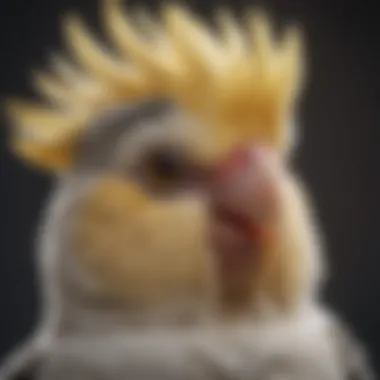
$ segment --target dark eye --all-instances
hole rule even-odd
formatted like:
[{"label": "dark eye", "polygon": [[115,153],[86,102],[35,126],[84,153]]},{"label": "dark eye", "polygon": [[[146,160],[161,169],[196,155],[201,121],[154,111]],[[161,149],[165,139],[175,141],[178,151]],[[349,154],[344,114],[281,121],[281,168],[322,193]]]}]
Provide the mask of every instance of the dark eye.
[{"label": "dark eye", "polygon": [[150,151],[142,158],[143,162],[142,163],[143,177],[148,184],[150,186],[161,190],[183,185],[190,180],[191,174],[191,166],[184,152],[179,151],[179,149],[161,148]]},{"label": "dark eye", "polygon": [[176,180],[181,178],[184,174],[185,169],[183,159],[178,153],[170,150],[160,150],[151,153],[147,158],[147,168],[150,174],[159,180],[170,181]]}]

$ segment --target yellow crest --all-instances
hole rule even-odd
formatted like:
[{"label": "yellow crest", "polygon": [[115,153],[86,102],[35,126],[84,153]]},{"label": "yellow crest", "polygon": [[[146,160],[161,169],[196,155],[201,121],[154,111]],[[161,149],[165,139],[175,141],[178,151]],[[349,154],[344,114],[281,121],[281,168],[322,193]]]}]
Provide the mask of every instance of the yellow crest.
[{"label": "yellow crest", "polygon": [[155,21],[145,13],[135,17],[136,26],[123,12],[120,0],[104,0],[104,17],[109,36],[117,49],[117,54],[111,53],[91,36],[85,25],[75,16],[66,17],[64,28],[68,46],[79,67],[65,59],[58,57],[53,61],[53,73],[39,73],[34,76],[34,84],[47,102],[47,106],[40,106],[16,100],[9,101],[8,110],[16,130],[13,142],[14,149],[22,156],[28,160],[54,170],[60,170],[70,165],[70,149],[84,126],[109,107],[125,102],[135,102],[157,99],[166,99],[172,101],[209,126],[239,131],[262,138],[280,149],[284,148],[286,134],[284,123],[292,109],[298,94],[303,72],[302,62],[301,39],[297,29],[289,28],[283,37],[277,41],[273,36],[269,21],[260,14],[247,15],[246,30],[239,27],[231,15],[220,12],[218,17],[219,33],[214,34],[184,8],[171,4],[164,7],[161,22]]}]

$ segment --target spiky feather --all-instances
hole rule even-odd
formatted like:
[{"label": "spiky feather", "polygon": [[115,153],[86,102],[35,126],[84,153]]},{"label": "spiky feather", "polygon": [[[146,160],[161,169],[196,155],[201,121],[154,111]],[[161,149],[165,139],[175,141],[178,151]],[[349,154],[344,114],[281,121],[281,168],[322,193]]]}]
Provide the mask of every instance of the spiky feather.
[{"label": "spiky feather", "polygon": [[[77,16],[71,15],[65,19],[64,29],[68,47],[74,58],[82,69],[76,69],[66,62],[56,60],[53,64],[57,70],[57,76],[39,73],[34,78],[35,87],[47,101],[49,108],[31,112],[27,112],[24,104],[19,107],[12,101],[9,113],[18,130],[33,131],[33,139],[29,141],[24,132],[15,141],[17,146],[32,145],[35,152],[40,147],[45,148],[47,139],[51,140],[51,146],[67,146],[69,141],[73,141],[73,132],[78,135],[84,126],[109,107],[125,102],[137,102],[157,98],[167,98],[197,117],[207,126],[222,129],[229,129],[231,135],[242,133],[250,137],[260,138],[280,149],[286,149],[285,120],[292,111],[293,103],[297,98],[302,77],[302,62],[303,58],[299,30],[290,27],[283,40],[275,41],[269,20],[261,14],[255,12],[247,16],[248,38],[231,15],[225,12],[219,15],[220,34],[215,36],[192,14],[183,7],[171,4],[163,7],[161,23],[156,23],[143,11],[138,19],[144,32],[127,17],[123,13],[120,0],[105,0],[103,11],[107,32],[118,53],[112,54],[92,36],[89,30]],[[28,152],[21,149],[21,155],[35,162]]]}]

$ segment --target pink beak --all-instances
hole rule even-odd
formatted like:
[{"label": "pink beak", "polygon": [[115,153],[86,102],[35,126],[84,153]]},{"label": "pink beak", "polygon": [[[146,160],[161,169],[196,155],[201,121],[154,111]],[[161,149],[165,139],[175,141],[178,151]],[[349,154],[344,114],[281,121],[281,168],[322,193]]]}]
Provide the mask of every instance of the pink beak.
[{"label": "pink beak", "polygon": [[276,199],[276,181],[269,173],[268,164],[273,153],[268,149],[263,147],[249,146],[236,151],[216,169],[211,186],[211,243],[224,272],[237,274],[250,267],[255,266],[260,250],[260,232],[262,225],[274,214]]}]

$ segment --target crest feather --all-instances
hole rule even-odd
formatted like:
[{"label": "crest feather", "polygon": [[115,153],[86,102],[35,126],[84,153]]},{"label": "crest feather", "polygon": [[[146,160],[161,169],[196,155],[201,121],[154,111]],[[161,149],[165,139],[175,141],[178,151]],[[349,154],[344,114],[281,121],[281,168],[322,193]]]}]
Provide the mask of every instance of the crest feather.
[{"label": "crest feather", "polygon": [[[131,60],[144,71],[147,78],[154,83],[168,75],[175,67],[175,61],[164,55],[169,52],[158,49],[157,40],[159,43],[157,36],[161,34],[161,42],[163,37],[159,29],[151,30],[151,38],[153,35],[153,41],[147,41],[133,26],[131,19],[124,15],[121,6],[121,1],[117,0],[109,0],[105,2],[105,17],[107,29],[110,37],[120,51],[126,59]],[[140,21],[142,16],[140,12]]]},{"label": "crest feather", "polygon": [[68,134],[75,133],[83,120],[80,116],[76,115],[62,113],[52,109],[47,109],[40,106],[18,100],[9,100],[7,106],[7,110],[15,124],[17,131],[17,136],[22,139],[28,139],[35,142],[54,143],[61,139],[65,139]]},{"label": "crest feather", "polygon": [[72,85],[78,82],[83,80],[85,77],[88,81],[88,75],[80,71],[81,70],[66,58],[59,54],[53,54],[51,58],[51,63],[52,71],[60,78],[66,83]]},{"label": "crest feather", "polygon": [[54,105],[60,106],[63,105],[64,107],[69,106],[73,103],[75,103],[75,93],[70,86],[61,82],[58,78],[56,78],[51,75],[41,72],[35,72],[32,77],[32,81],[37,91],[46,98],[46,100]]},{"label": "crest feather", "polygon": [[[175,4],[167,4],[163,9],[160,24],[145,12],[139,12],[134,26],[130,18],[124,15],[121,0],[104,0],[104,17],[107,32],[116,49],[115,54],[111,54],[103,45],[95,39],[79,17],[71,15],[65,19],[64,30],[68,46],[79,68],[60,57],[56,57],[52,64],[54,74],[37,73],[33,80],[38,91],[55,109],[22,105],[13,102],[9,108],[11,117],[19,128],[29,131],[23,138],[33,131],[33,144],[41,143],[41,149],[45,150],[47,141],[53,146],[66,146],[61,150],[67,152],[67,142],[100,112],[104,112],[107,108],[126,101],[144,101],[156,98],[165,98],[173,101],[203,121],[205,125],[244,134],[245,138],[260,138],[282,150],[287,150],[285,123],[298,96],[303,77],[303,55],[300,32],[295,28],[289,28],[282,39],[275,40],[270,20],[258,11],[248,14],[246,32],[231,14],[223,10],[219,13],[217,21],[219,33],[214,34],[187,9]],[[32,155],[25,154],[26,159]]]},{"label": "crest feather", "polygon": [[[107,84],[112,87],[116,87],[120,84],[127,88],[130,93],[139,92],[144,83],[137,70],[129,66],[125,63],[116,59],[110,55],[104,47],[93,38],[87,28],[79,17],[72,15],[66,18],[64,27],[67,43],[74,55],[82,66],[86,70],[97,79],[102,82]],[[104,99],[112,93],[112,92],[104,94]]]},{"label": "crest feather", "polygon": [[217,13],[216,17],[219,30],[226,54],[226,59],[228,56],[230,60],[239,59],[246,54],[247,48],[247,42],[244,37],[241,29],[234,18],[231,13],[224,9],[222,9]]}]

